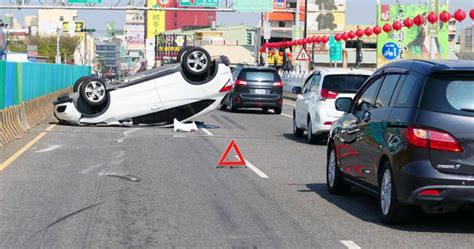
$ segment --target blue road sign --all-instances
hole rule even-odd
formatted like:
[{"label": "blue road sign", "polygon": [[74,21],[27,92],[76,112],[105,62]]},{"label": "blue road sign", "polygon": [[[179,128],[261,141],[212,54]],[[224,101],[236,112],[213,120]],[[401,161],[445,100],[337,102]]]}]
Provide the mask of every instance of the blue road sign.
[{"label": "blue road sign", "polygon": [[400,49],[398,45],[397,44],[392,42],[388,42],[383,46],[382,51],[383,56],[388,60],[393,60],[399,57],[400,53]]}]

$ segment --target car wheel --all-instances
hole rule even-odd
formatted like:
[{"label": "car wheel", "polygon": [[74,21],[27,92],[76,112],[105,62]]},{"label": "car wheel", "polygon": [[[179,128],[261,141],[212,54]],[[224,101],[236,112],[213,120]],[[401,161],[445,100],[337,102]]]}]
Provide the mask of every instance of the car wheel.
[{"label": "car wheel", "polygon": [[183,57],[187,50],[190,50],[188,49],[192,48],[192,46],[186,46],[181,49],[179,51],[177,55],[177,62],[180,63],[183,61]]},{"label": "car wheel", "polygon": [[274,108],[274,113],[279,115],[280,114],[282,113],[282,108]]},{"label": "car wheel", "polygon": [[73,92],[78,92],[81,86],[85,81],[89,79],[93,79],[93,77],[89,76],[84,76],[80,78],[75,82],[75,83],[73,87]]},{"label": "car wheel", "polygon": [[237,112],[238,110],[236,106],[234,105],[234,101],[233,97],[231,97],[229,103],[230,101],[229,105],[230,111],[233,112]]},{"label": "car wheel", "polygon": [[223,104],[222,104],[220,108],[220,110],[225,111],[227,110],[227,105]]},{"label": "car wheel", "polygon": [[312,122],[310,118],[308,122],[307,133],[307,140],[309,144],[315,144],[317,142],[318,138],[319,137],[314,134],[313,135],[312,126]]},{"label": "car wheel", "polygon": [[88,105],[93,106],[100,106],[107,102],[107,95],[106,86],[104,82],[102,80],[98,79],[89,79],[81,85],[80,91],[80,95],[82,98]]},{"label": "car wheel", "polygon": [[293,115],[293,133],[295,137],[299,137],[298,138],[303,136],[304,134],[304,130],[301,129],[297,127],[296,118],[294,113]]},{"label": "car wheel", "polygon": [[380,172],[379,181],[379,207],[382,218],[382,221],[386,224],[402,224],[406,223],[411,212],[411,208],[405,205],[401,204],[398,200],[396,187],[393,180],[393,174],[389,162],[385,162]]},{"label": "car wheel", "polygon": [[332,194],[344,194],[350,191],[351,187],[348,183],[344,182],[343,176],[340,170],[338,163],[337,156],[335,148],[335,144],[331,144],[329,148],[330,148],[328,152],[327,159],[327,175],[326,173],[328,191]]},{"label": "car wheel", "polygon": [[269,108],[264,107],[263,109],[262,107],[262,112],[267,113],[268,113],[269,109]]},{"label": "car wheel", "polygon": [[190,47],[185,53],[183,57],[182,64],[183,68],[188,72],[193,75],[202,75],[206,73],[209,69],[211,65],[211,58],[209,54],[205,49],[198,47]]}]

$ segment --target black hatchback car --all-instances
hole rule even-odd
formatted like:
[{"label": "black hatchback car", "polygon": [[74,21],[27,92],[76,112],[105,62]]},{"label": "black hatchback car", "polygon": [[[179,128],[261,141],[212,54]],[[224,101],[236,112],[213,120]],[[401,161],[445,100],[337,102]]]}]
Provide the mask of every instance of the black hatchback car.
[{"label": "black hatchback car", "polygon": [[235,112],[240,108],[261,108],[265,112],[272,108],[276,114],[281,114],[282,110],[283,96],[283,83],[277,71],[274,69],[266,67],[244,66],[235,69],[233,73],[234,87],[232,91],[226,96],[222,102],[222,110],[230,108],[231,112]]},{"label": "black hatchback car", "polygon": [[336,100],[336,109],[346,112],[341,118],[333,124],[328,142],[327,163],[327,186],[330,193],[339,194],[347,192],[353,184],[379,197],[380,212],[385,223],[393,224],[406,222],[412,206],[421,206],[425,212],[436,213],[455,211],[464,206],[474,204],[474,61],[438,61],[404,60],[392,63],[382,68],[369,78],[353,100],[349,98],[340,98]]}]

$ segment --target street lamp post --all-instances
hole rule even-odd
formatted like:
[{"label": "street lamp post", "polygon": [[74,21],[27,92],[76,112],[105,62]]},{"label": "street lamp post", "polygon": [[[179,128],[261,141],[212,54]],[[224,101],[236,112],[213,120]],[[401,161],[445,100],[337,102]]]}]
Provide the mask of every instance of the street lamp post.
[{"label": "street lamp post", "polygon": [[57,28],[56,30],[57,34],[56,41],[56,52],[55,63],[57,64],[61,64],[60,46],[60,35],[62,31],[60,28]]}]

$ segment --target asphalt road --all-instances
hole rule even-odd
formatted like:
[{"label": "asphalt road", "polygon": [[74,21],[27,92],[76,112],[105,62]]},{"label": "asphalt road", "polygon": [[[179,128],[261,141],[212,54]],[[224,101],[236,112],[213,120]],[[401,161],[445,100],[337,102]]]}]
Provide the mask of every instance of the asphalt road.
[{"label": "asphalt road", "polygon": [[[182,247],[257,248],[420,248],[472,248],[474,225],[473,212],[438,215],[417,214],[411,225],[389,227],[381,224],[377,211],[377,203],[375,199],[357,190],[346,196],[330,196],[325,187],[325,145],[307,145],[304,139],[293,139],[291,132],[291,116],[292,104],[286,102],[283,115],[264,114],[254,109],[237,113],[215,111],[199,119],[211,127],[194,133],[175,133],[170,129],[154,127],[90,127],[56,126],[0,173],[0,247],[5,248],[130,248]],[[218,159],[233,138],[248,162],[260,170],[259,174],[250,168],[216,168]],[[1,149],[0,158],[2,162],[51,124],[45,123],[33,130],[30,135]]]}]

